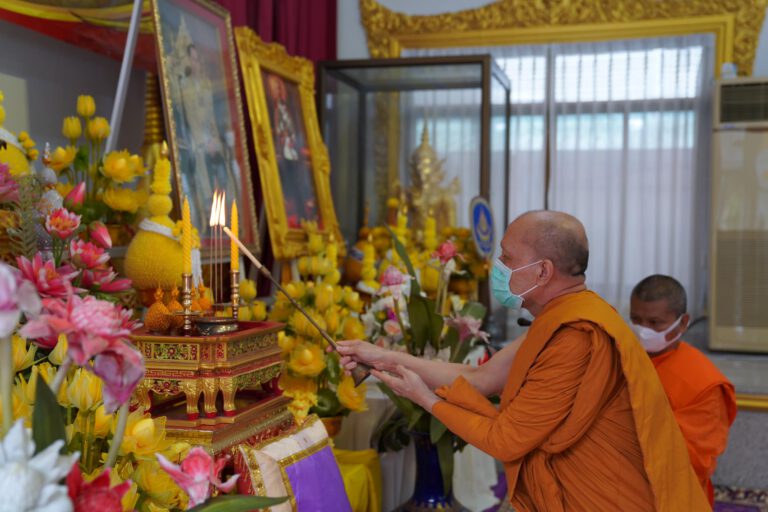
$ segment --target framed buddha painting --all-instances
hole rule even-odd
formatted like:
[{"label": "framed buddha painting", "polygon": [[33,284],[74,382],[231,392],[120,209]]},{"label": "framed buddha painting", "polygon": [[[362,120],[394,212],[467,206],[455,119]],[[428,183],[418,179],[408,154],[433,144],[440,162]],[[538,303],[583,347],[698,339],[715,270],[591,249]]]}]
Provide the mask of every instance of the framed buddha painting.
[{"label": "framed buddha painting", "polygon": [[227,212],[232,201],[237,200],[241,213],[240,229],[242,241],[252,249],[258,250],[258,230],[245,135],[233,34],[229,12],[218,5],[202,0],[153,0],[152,6],[166,127],[174,170],[178,205],[184,195],[189,197],[193,223],[200,231],[203,248],[210,247],[208,229],[214,193],[217,189],[226,192]]},{"label": "framed buddha painting", "polygon": [[[270,237],[274,254],[279,259],[291,259],[306,253],[308,223],[327,237],[332,234],[337,241],[342,241],[330,191],[330,165],[327,150],[321,138],[315,106],[314,89],[314,71],[312,63],[305,59],[288,55],[284,47],[278,44],[264,42],[248,27],[236,27],[235,33],[244,85],[255,145]],[[338,246],[343,251],[343,243]]]}]

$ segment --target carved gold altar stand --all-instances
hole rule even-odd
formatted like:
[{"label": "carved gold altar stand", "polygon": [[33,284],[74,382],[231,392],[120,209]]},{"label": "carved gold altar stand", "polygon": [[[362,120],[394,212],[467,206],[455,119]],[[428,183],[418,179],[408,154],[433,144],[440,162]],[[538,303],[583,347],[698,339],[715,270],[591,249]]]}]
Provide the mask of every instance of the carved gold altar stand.
[{"label": "carved gold altar stand", "polygon": [[282,368],[282,359],[276,337],[284,325],[276,322],[239,322],[237,331],[210,336],[190,335],[165,336],[152,334],[142,328],[130,337],[145,358],[146,374],[135,395],[139,405],[153,414],[167,416],[166,429],[169,437],[203,446],[216,454],[243,442],[259,442],[279,434],[294,424],[292,417],[286,406],[291,400],[282,396],[276,384]]}]

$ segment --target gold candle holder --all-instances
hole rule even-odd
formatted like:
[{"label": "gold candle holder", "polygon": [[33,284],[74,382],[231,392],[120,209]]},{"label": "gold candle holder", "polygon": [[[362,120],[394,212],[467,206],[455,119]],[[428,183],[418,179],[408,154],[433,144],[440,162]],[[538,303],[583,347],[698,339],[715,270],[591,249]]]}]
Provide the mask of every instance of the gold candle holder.
[{"label": "gold candle holder", "polygon": [[239,296],[239,271],[235,270],[231,270],[231,293],[232,311],[232,315],[233,319],[238,320]]},{"label": "gold candle holder", "polygon": [[185,333],[191,332],[192,328],[192,297],[191,297],[193,277],[191,273],[183,273],[182,276],[182,301],[181,301],[184,320],[183,325],[183,329]]}]

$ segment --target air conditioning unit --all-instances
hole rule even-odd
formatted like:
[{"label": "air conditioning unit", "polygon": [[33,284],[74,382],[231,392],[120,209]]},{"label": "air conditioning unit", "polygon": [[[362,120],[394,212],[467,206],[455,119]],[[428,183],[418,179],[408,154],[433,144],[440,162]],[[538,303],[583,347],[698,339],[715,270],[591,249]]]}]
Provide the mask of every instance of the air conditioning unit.
[{"label": "air conditioning unit", "polygon": [[768,352],[768,79],[736,79],[717,82],[715,94],[712,175],[712,215],[710,231],[710,295],[709,300],[710,348],[717,350],[760,352]]}]

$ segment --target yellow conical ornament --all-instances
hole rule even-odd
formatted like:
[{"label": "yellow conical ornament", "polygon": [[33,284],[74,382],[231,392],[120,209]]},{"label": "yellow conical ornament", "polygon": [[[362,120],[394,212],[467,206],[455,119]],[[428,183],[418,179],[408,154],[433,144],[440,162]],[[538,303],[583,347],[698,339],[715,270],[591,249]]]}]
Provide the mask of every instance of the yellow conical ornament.
[{"label": "yellow conical ornament", "polygon": [[164,156],[155,164],[153,181],[150,187],[153,193],[147,201],[147,208],[151,215],[139,225],[139,231],[128,246],[125,262],[125,273],[132,281],[135,288],[146,293],[157,285],[166,290],[181,286],[182,262],[182,248],[180,243],[173,235],[175,224],[168,215],[172,209],[170,177],[170,162]]},{"label": "yellow conical ornament", "polygon": [[198,294],[199,296],[198,301],[201,311],[205,312],[212,310],[212,303],[209,297],[207,289],[202,282],[198,286]]},{"label": "yellow conical ornament", "polygon": [[171,321],[170,312],[167,306],[163,302],[164,291],[158,287],[154,295],[155,301],[149,308],[145,316],[144,323],[151,332],[163,333],[167,332],[171,325]]},{"label": "yellow conical ornament", "polygon": [[179,292],[178,288],[174,286],[171,291],[171,298],[167,305],[169,311],[172,325],[176,328],[182,328],[184,321],[184,317],[180,315],[174,315],[174,313],[183,311],[183,306],[179,303],[178,298]]},{"label": "yellow conical ornament", "polygon": [[29,159],[32,154],[36,157],[36,151],[34,148],[34,144],[28,136],[24,137],[26,142],[32,142],[32,146],[28,149],[24,147],[24,143],[12,133],[4,128],[3,124],[6,116],[4,107],[2,105],[4,98],[2,91],[0,91],[0,163],[8,165],[10,174],[15,177],[22,176],[29,173]]}]

